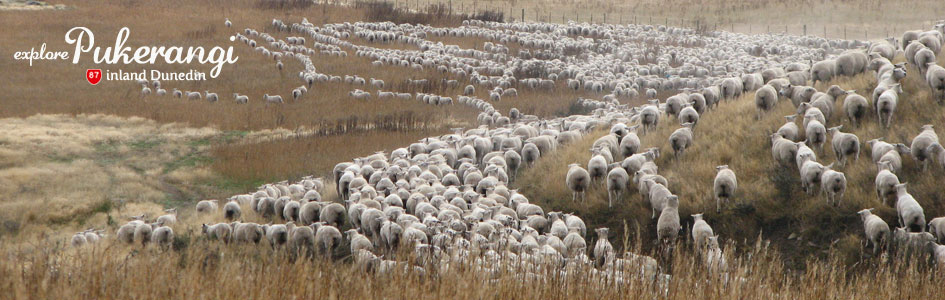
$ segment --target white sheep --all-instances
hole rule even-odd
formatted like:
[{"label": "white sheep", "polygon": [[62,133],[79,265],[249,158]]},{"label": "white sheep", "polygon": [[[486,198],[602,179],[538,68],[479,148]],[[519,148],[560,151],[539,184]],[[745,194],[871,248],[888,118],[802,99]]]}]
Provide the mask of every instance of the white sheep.
[{"label": "white sheep", "polygon": [[602,227],[595,230],[597,234],[598,238],[593,251],[595,262],[595,266],[602,267],[606,263],[612,261],[615,257],[614,249],[608,238],[609,233],[609,229],[605,227]]},{"label": "white sheep", "polygon": [[682,128],[677,129],[671,134],[669,138],[669,142],[674,152],[674,158],[677,159],[683,155],[684,151],[692,145],[693,139],[692,127],[692,123],[684,123]]},{"label": "white sheep", "polygon": [[197,100],[201,99],[202,95],[198,92],[192,92],[188,91],[187,93],[186,91],[186,95],[188,99],[189,100]]},{"label": "white sheep", "polygon": [[922,167],[922,171],[927,171],[928,169],[929,162],[934,159],[929,147],[934,144],[939,144],[939,138],[934,130],[933,125],[929,124],[921,126],[921,131],[912,141],[910,149],[912,155],[917,162],[921,163]]},{"label": "white sheep", "polygon": [[721,212],[721,200],[723,197],[727,203],[734,195],[737,188],[737,180],[734,172],[730,169],[728,165],[721,165],[716,167],[717,173],[713,183],[714,197],[717,203],[717,212]]},{"label": "white sheep", "polygon": [[279,95],[270,96],[269,94],[264,94],[263,98],[264,102],[268,105],[270,103],[280,103],[280,104],[284,103],[284,102],[283,98]]},{"label": "white sheep", "polygon": [[134,243],[139,243],[143,246],[147,244],[151,240],[151,236],[154,225],[150,224],[141,223],[136,225],[134,229],[133,236]]},{"label": "white sheep", "polygon": [[785,138],[779,133],[775,133],[771,135],[772,155],[775,160],[779,165],[784,166],[790,165],[795,160],[798,150],[797,144],[790,140]]},{"label": "white sheep", "polygon": [[772,86],[766,84],[755,92],[755,104],[757,111],[756,119],[761,119],[763,113],[770,110],[774,108],[777,103],[778,97],[778,91]]},{"label": "white sheep", "polygon": [[827,138],[827,132],[824,124],[819,121],[815,119],[810,119],[805,115],[805,122],[808,122],[805,126],[805,131],[806,141],[809,146],[815,149],[820,153],[823,154],[823,147],[826,142]]},{"label": "white sheep", "polygon": [[241,95],[237,93],[233,93],[234,101],[238,104],[247,104],[249,99],[248,100],[248,96],[244,95]]},{"label": "white sheep", "polygon": [[693,217],[694,222],[692,226],[692,237],[697,250],[700,252],[704,251],[708,246],[710,237],[714,236],[714,232],[710,225],[703,219],[703,213],[690,215]]},{"label": "white sheep", "polygon": [[233,221],[241,218],[241,208],[238,203],[234,201],[230,201],[224,205],[223,213],[226,220]]},{"label": "white sheep", "polygon": [[218,200],[202,200],[197,203],[196,208],[196,212],[200,214],[206,214],[215,212],[218,208]]},{"label": "white sheep", "polygon": [[848,156],[853,156],[854,161],[858,160],[860,149],[860,143],[858,138],[855,134],[839,132],[843,125],[829,128],[828,131],[832,136],[831,145],[836,158],[838,159],[839,166],[841,167],[845,166]]},{"label": "white sheep", "polygon": [[678,197],[674,195],[667,198],[667,205],[663,209],[657,223],[657,235],[661,244],[665,250],[669,251],[675,243],[680,229],[680,223],[678,211]]},{"label": "white sheep", "polygon": [[929,232],[933,234],[938,242],[941,243],[945,242],[945,217],[938,217],[932,219],[928,224]]},{"label": "white sheep", "polygon": [[321,253],[327,257],[331,257],[331,253],[336,247],[340,246],[343,239],[342,235],[336,227],[330,225],[326,225],[321,222],[315,223],[315,236],[316,248]]},{"label": "white sheep", "polygon": [[566,185],[572,192],[572,201],[576,201],[578,195],[580,194],[583,203],[584,199],[584,195],[590,183],[591,178],[589,172],[577,164],[570,164],[566,177]]},{"label": "white sheep", "polygon": [[785,116],[786,122],[776,131],[780,136],[788,140],[793,141],[797,141],[798,136],[799,132],[799,128],[795,122],[797,114]]},{"label": "white sheep", "polygon": [[151,243],[163,249],[169,249],[172,245],[174,241],[174,232],[172,228],[165,226],[160,226],[162,227],[155,228],[151,234]]},{"label": "white sheep", "polygon": [[824,194],[828,205],[832,205],[839,206],[846,188],[847,181],[844,173],[835,171],[829,167],[825,167],[820,180],[822,193]]},{"label": "white sheep", "polygon": [[890,237],[890,229],[887,223],[877,216],[872,214],[873,208],[863,209],[857,213],[861,218],[864,225],[864,232],[866,236],[866,246],[872,246],[873,255],[875,255],[884,248],[886,247]]},{"label": "white sheep", "polygon": [[627,187],[629,182],[629,175],[623,167],[616,166],[608,172],[606,182],[606,186],[608,193],[609,207],[613,207],[613,201],[615,198],[620,201],[620,197]]},{"label": "white sheep", "polygon": [[374,246],[369,239],[362,234],[358,233],[356,229],[350,229],[345,232],[349,241],[351,253],[357,253],[361,250],[365,250],[367,251],[374,252]]},{"label": "white sheep", "polygon": [[800,175],[801,179],[802,189],[809,195],[813,194],[814,188],[815,185],[820,183],[821,178],[823,173],[826,168],[832,167],[832,164],[825,166],[813,160],[809,160],[805,162],[800,170]]},{"label": "white sheep", "polygon": [[156,223],[160,224],[164,226],[169,226],[175,224],[177,221],[177,209],[175,208],[165,210],[165,212],[169,213],[161,216],[156,219]]},{"label": "white sheep", "polygon": [[892,85],[886,90],[880,94],[877,103],[877,112],[880,123],[886,128],[888,129],[892,121],[892,118],[897,106],[898,100],[898,96],[902,91],[901,85],[897,83]]},{"label": "white sheep", "polygon": [[889,162],[882,162],[877,165],[879,170],[874,181],[876,193],[880,202],[889,206],[890,201],[887,199],[894,198],[895,200],[896,191],[896,187],[900,182],[896,174],[893,173]]},{"label": "white sheep", "polygon": [[244,243],[253,243],[258,244],[265,236],[265,230],[263,226],[255,223],[235,223],[231,224],[232,228],[233,226],[232,241]]},{"label": "white sheep", "polygon": [[215,93],[210,93],[209,91],[205,91],[205,99],[209,102],[215,102],[219,100],[219,98],[217,94]]},{"label": "white sheep", "polygon": [[945,68],[938,65],[934,62],[928,62],[928,68],[925,74],[925,79],[932,92],[932,99],[936,100],[939,104],[945,102]]},{"label": "white sheep", "polygon": [[854,127],[859,127],[859,124],[866,115],[869,108],[869,104],[866,99],[862,96],[858,94],[852,93],[848,93],[844,100],[843,109],[846,114],[847,118],[853,123]]},{"label": "white sheep", "polygon": [[225,243],[229,243],[231,240],[232,229],[229,224],[225,223],[219,223],[212,225],[202,224],[202,232],[206,235],[208,239],[213,239],[222,241]]},{"label": "white sheep", "polygon": [[896,185],[897,199],[896,206],[900,227],[907,228],[911,231],[925,232],[925,224],[926,226],[924,211],[923,209],[911,194],[909,194],[906,187],[907,183],[901,183]]}]

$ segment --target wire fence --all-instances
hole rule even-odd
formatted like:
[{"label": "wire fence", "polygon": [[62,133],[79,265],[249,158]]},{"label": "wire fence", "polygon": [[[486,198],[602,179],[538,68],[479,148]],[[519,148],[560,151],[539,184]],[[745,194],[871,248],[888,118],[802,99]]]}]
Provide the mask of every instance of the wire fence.
[{"label": "wire fence", "polygon": [[[374,0],[371,2],[387,2],[393,4],[395,8],[419,12],[432,5],[446,5],[450,14],[470,14],[485,11],[502,12],[508,22],[517,21],[563,23],[571,22],[601,24],[639,24],[660,25],[695,29],[702,32],[725,31],[748,34],[784,34],[804,36],[815,36],[830,39],[847,39],[870,40],[901,36],[904,31],[925,28],[932,28],[936,21],[931,20],[915,22],[908,24],[809,24],[768,24],[708,21],[700,19],[694,19],[642,16],[624,12],[612,13],[594,13],[578,10],[562,13],[543,12],[536,8],[515,7],[514,1],[474,1],[470,3],[457,0],[455,4],[453,0]],[[327,3],[346,5],[351,5],[356,0],[326,0]]]}]

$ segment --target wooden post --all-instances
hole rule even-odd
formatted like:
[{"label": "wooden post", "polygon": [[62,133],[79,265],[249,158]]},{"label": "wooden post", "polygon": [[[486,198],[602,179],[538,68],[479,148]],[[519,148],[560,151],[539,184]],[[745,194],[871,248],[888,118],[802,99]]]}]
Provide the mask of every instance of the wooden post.
[{"label": "wooden post", "polygon": [[807,26],[805,23],[803,26],[803,35],[806,36],[807,34]]},{"label": "wooden post", "polygon": [[603,23],[607,23],[606,19],[607,15],[605,12],[603,15]]},{"label": "wooden post", "polygon": [[827,39],[827,32],[826,25],[824,25],[824,38]]},{"label": "wooden post", "polygon": [[770,25],[767,25],[766,29],[766,33],[770,34]]},{"label": "wooden post", "polygon": [[847,33],[845,25],[844,28],[844,39],[847,39]]},{"label": "wooden post", "polygon": [[452,16],[452,0],[450,0],[449,3],[449,9],[448,16]]},{"label": "wooden post", "polygon": [[525,16],[524,18],[525,13],[525,9],[523,7],[521,10],[521,22],[524,22],[525,20]]}]

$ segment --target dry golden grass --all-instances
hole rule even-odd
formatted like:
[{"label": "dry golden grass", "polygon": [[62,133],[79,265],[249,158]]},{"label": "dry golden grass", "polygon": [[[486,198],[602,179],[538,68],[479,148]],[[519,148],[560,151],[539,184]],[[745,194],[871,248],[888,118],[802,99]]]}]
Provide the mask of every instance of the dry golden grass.
[{"label": "dry golden grass", "polygon": [[[862,224],[856,212],[864,208],[876,207],[876,213],[892,226],[896,225],[895,208],[880,203],[875,194],[874,183],[876,168],[871,162],[867,140],[884,136],[887,142],[909,144],[923,124],[934,124],[936,128],[943,128],[944,107],[930,102],[929,91],[923,80],[911,75],[906,79],[893,126],[887,131],[879,128],[874,114],[859,128],[854,128],[840,110],[843,100],[837,101],[837,109],[828,123],[832,126],[844,124],[842,131],[856,134],[861,142],[861,158],[837,170],[845,172],[848,182],[840,207],[828,206],[818,187],[814,195],[808,196],[801,189],[796,168],[781,168],[772,160],[768,135],[784,124],[784,116],[796,113],[789,101],[783,100],[760,120],[755,120],[754,93],[744,95],[733,101],[723,102],[718,107],[703,115],[694,131],[694,144],[680,160],[675,160],[667,140],[672,131],[680,127],[676,119],[663,117],[658,129],[641,138],[643,148],[660,147],[662,155],[657,161],[660,174],[667,178],[670,190],[680,197],[680,214],[684,228],[692,225],[690,214],[705,213],[706,220],[724,240],[743,242],[761,234],[767,239],[771,239],[795,268],[803,266],[809,256],[824,257],[832,250],[840,251],[844,262],[852,263],[859,260]],[[622,235],[622,223],[631,224],[631,237],[643,239],[645,248],[655,244],[655,220],[650,219],[650,208],[633,189],[613,209],[607,208],[607,194],[602,185],[596,185],[587,192],[587,204],[571,203],[571,192],[563,185],[569,163],[588,164],[591,143],[607,132],[599,131],[542,159],[533,168],[524,170],[515,184],[531,199],[549,210],[573,211],[584,217],[590,227],[604,226],[617,229],[615,235]],[[909,191],[918,199],[929,219],[945,214],[945,193],[938,184],[944,170],[937,168],[924,175],[907,154],[903,159],[903,170],[898,178],[909,183]],[[712,189],[717,165],[727,165],[737,174],[738,189],[732,203],[725,206],[720,214],[716,213]],[[855,77],[835,79],[832,83],[868,96],[872,92],[876,80],[873,74],[862,74]],[[828,138],[824,153],[818,153],[818,160],[826,165],[836,161]],[[823,91],[829,84],[817,87]],[[793,234],[800,239],[787,239]],[[910,74],[916,74],[917,70],[909,69]]]}]

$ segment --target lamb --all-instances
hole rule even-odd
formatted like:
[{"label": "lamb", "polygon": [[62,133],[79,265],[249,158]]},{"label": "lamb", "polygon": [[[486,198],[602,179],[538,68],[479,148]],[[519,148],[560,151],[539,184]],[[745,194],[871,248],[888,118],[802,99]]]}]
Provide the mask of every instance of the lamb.
[{"label": "lamb", "polygon": [[623,167],[615,166],[607,175],[606,185],[608,193],[609,207],[612,207],[614,198],[619,200],[621,195],[626,189],[628,185],[629,175]]},{"label": "lamb", "polygon": [[174,97],[178,98],[182,98],[184,93],[176,88],[175,87],[172,93]]},{"label": "lamb", "polygon": [[230,221],[233,221],[241,218],[241,208],[237,202],[231,201],[224,205],[224,218]]},{"label": "lamb", "polygon": [[264,94],[263,99],[263,100],[267,105],[270,103],[276,103],[283,104],[284,102],[283,98],[279,95],[270,96],[269,94]]},{"label": "lamb", "polygon": [[793,141],[797,141],[799,130],[799,128],[795,122],[797,114],[785,116],[786,123],[781,126],[777,131],[780,136],[788,140]]},{"label": "lamb", "polygon": [[197,203],[196,208],[196,212],[199,214],[205,214],[212,213],[216,211],[218,207],[218,200],[202,200]]},{"label": "lamb", "polygon": [[636,172],[635,171],[632,181],[637,187],[637,188],[642,200],[645,202],[649,201],[649,186],[646,181],[648,180],[667,186],[668,184],[667,180],[664,177],[657,174],[648,174],[646,170],[640,170]]},{"label": "lamb", "polygon": [[863,96],[853,93],[848,93],[846,98],[844,99],[843,108],[849,121],[853,123],[854,127],[859,127],[859,124],[866,115],[869,105],[867,101]]},{"label": "lamb", "polygon": [[149,95],[153,92],[152,91],[149,87],[145,86],[143,86],[141,90],[141,97],[144,97]]},{"label": "lamb", "polygon": [[678,211],[678,197],[674,195],[667,198],[667,204],[665,208],[663,208],[657,223],[657,235],[660,242],[667,251],[671,250],[673,244],[675,244],[680,228],[680,223]]},{"label": "lamb", "polygon": [[682,155],[686,148],[691,147],[693,140],[692,127],[692,123],[684,123],[682,128],[677,129],[671,134],[669,138],[669,142],[672,147],[674,151],[674,158],[678,159]]},{"label": "lamb", "polygon": [[584,200],[584,194],[589,186],[590,180],[590,175],[588,171],[581,167],[577,164],[569,164],[569,170],[566,176],[566,184],[568,188],[572,191],[572,202],[576,201],[578,193],[581,195],[582,203]]},{"label": "lamb", "polygon": [[845,191],[847,181],[844,173],[835,171],[828,166],[824,169],[820,180],[822,193],[824,194],[828,205],[832,204],[838,207]]},{"label": "lamb", "polygon": [[843,125],[832,127],[828,130],[832,137],[831,143],[835,156],[838,160],[840,167],[844,167],[847,161],[847,157],[852,155],[855,161],[858,160],[860,149],[860,145],[858,137],[855,134],[839,132]]},{"label": "lamb", "polygon": [[244,95],[241,95],[237,93],[233,93],[234,101],[238,104],[247,104],[248,102],[248,96]]},{"label": "lamb", "polygon": [[172,228],[164,226],[162,226],[153,230],[151,237],[151,243],[165,250],[170,248],[174,241],[174,233]]},{"label": "lamb", "polygon": [[228,244],[231,240],[232,229],[229,224],[225,223],[219,223],[212,225],[202,224],[202,233],[206,235],[208,239],[220,240]]},{"label": "lamb", "polygon": [[467,85],[464,89],[463,95],[466,96],[470,96],[474,94],[475,94],[475,87],[472,85]]},{"label": "lamb", "polygon": [[778,92],[770,85],[766,84],[755,92],[755,103],[757,111],[756,119],[761,119],[763,112],[768,111],[774,108],[777,103],[778,97]]},{"label": "lamb", "polygon": [[896,192],[897,198],[896,207],[899,219],[900,227],[907,228],[912,232],[925,232],[925,217],[923,209],[911,194],[909,194],[906,187],[907,183],[901,183],[896,186]]},{"label": "lamb", "polygon": [[939,104],[945,102],[945,68],[938,66],[934,61],[927,64],[928,68],[925,74],[925,79],[932,92],[931,93],[932,99],[936,100]]},{"label": "lamb", "polygon": [[605,263],[613,261],[615,253],[612,244],[608,241],[609,228],[604,227],[594,230],[597,234],[598,238],[593,251],[595,262],[595,266],[599,268],[606,264]]},{"label": "lamb", "polygon": [[891,86],[879,96],[877,103],[877,112],[880,123],[884,125],[888,129],[891,123],[892,117],[897,105],[898,100],[898,96],[902,91],[901,85],[897,83]]},{"label": "lamb", "polygon": [[918,162],[922,164],[922,171],[924,172],[928,170],[929,162],[933,159],[933,155],[929,150],[931,145],[935,144],[939,144],[939,139],[934,130],[933,125],[928,124],[921,126],[921,131],[912,141],[910,149],[912,155],[916,160]]},{"label": "lamb", "polygon": [[872,246],[873,255],[875,256],[878,252],[883,250],[886,247],[890,237],[890,229],[887,223],[877,216],[872,214],[873,208],[869,208],[857,212],[864,224],[864,230],[866,237],[866,246]]},{"label": "lamb", "polygon": [[929,232],[933,234],[936,238],[937,242],[941,243],[945,242],[945,217],[938,217],[932,219],[928,224]]},{"label": "lamb", "polygon": [[710,237],[714,236],[713,229],[707,223],[703,218],[703,213],[690,215],[693,217],[694,222],[692,226],[692,237],[697,250],[700,253],[705,250],[708,246]]},{"label": "lamb", "polygon": [[714,196],[717,203],[717,212],[721,211],[721,200],[723,197],[727,203],[734,195],[737,188],[737,182],[735,174],[729,167],[728,165],[721,165],[716,167],[717,171],[717,174],[714,180]]},{"label": "lamb", "polygon": [[889,199],[891,198],[895,199],[896,193],[896,185],[900,184],[899,178],[893,172],[889,162],[882,162],[877,165],[879,170],[874,181],[875,185],[875,188],[879,201],[884,204],[889,205]]},{"label": "lamb", "polygon": [[812,120],[817,120],[822,124],[826,124],[826,118],[823,112],[819,108],[810,106],[810,103],[801,103],[797,110],[797,114],[803,115],[802,127],[806,129],[809,124]]}]

